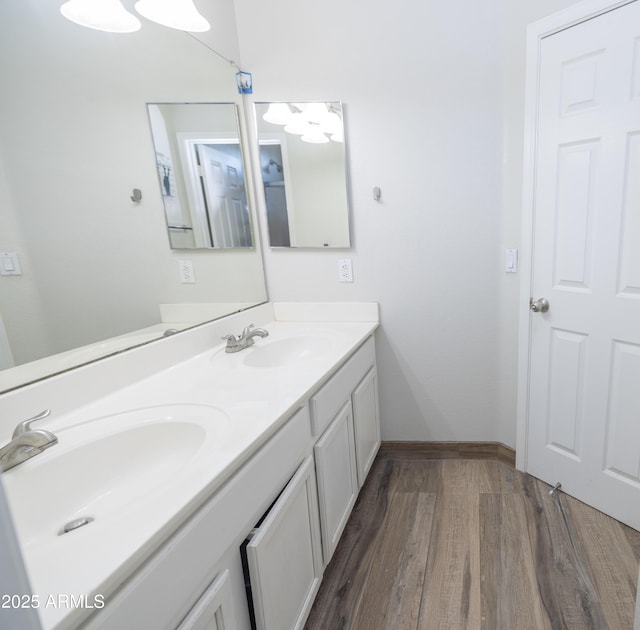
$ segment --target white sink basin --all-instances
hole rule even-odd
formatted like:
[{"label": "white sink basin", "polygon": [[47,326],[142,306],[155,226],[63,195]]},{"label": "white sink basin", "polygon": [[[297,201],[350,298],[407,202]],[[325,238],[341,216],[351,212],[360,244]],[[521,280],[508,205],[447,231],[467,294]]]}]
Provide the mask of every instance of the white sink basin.
[{"label": "white sink basin", "polygon": [[[229,430],[229,417],[215,406],[184,404],[138,409],[85,422],[56,432],[59,442],[42,453],[5,473],[3,478],[21,541],[25,548],[55,539],[64,526],[75,519],[88,517],[94,520],[80,529],[88,531],[97,524],[122,518],[151,501],[169,502],[169,489],[193,467],[197,467],[200,459],[211,455],[211,444],[221,444]],[[64,534],[64,538],[76,535],[79,529]]]},{"label": "white sink basin", "polygon": [[242,351],[244,365],[251,367],[264,368],[281,367],[287,365],[295,366],[297,362],[319,357],[326,353],[332,342],[331,338],[320,335],[311,335],[307,336],[295,336],[269,341],[257,340],[254,346]]}]

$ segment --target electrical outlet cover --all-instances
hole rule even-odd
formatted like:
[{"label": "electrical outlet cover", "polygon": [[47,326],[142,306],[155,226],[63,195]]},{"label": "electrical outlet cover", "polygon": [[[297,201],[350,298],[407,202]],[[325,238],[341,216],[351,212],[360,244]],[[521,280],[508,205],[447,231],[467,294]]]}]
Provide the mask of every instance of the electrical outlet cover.
[{"label": "electrical outlet cover", "polygon": [[193,262],[189,260],[178,260],[180,281],[182,283],[195,283],[195,279],[193,267]]},{"label": "electrical outlet cover", "polygon": [[353,281],[352,259],[339,259],[338,262],[338,278],[339,282],[352,283]]}]

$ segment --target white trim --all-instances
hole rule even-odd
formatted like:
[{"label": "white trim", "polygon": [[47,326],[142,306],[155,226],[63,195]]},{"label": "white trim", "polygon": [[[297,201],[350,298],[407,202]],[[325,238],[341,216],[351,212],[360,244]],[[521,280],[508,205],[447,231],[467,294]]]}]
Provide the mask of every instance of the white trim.
[{"label": "white trim", "polygon": [[532,277],[533,236],[535,201],[535,176],[538,99],[541,42],[545,38],[573,26],[638,0],[585,0],[527,26],[526,86],[525,91],[525,130],[524,147],[522,221],[520,306],[519,315],[517,423],[516,440],[516,469],[527,471],[527,442],[529,391],[530,339],[530,321],[529,298],[531,297]]}]

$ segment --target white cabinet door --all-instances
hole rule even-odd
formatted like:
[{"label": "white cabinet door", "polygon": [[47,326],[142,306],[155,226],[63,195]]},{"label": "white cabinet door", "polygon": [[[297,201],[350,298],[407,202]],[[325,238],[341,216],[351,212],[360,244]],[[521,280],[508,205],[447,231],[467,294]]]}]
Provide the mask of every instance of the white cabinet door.
[{"label": "white cabinet door", "polygon": [[289,630],[302,628],[307,617],[320,583],[323,568],[321,552],[317,494],[313,459],[310,455],[305,459],[260,526],[247,547],[247,555],[257,630]]},{"label": "white cabinet door", "polygon": [[352,407],[350,401],[343,408],[316,444],[314,448],[318,489],[323,552],[325,564],[330,560],[356,500],[358,492],[353,425]]},{"label": "white cabinet door", "polygon": [[380,445],[380,428],[378,404],[377,373],[374,366],[356,388],[352,396],[356,456],[359,487],[362,487]]},{"label": "white cabinet door", "polygon": [[236,626],[234,607],[229,578],[229,571],[225,570],[222,574],[217,577],[176,630],[236,630]]}]

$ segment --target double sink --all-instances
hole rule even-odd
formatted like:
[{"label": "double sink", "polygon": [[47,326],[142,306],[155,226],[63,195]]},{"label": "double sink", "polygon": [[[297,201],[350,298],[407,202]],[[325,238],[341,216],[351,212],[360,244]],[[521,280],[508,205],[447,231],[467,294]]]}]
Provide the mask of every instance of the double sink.
[{"label": "double sink", "polygon": [[[87,594],[112,593],[133,573],[276,433],[327,376],[369,336],[378,324],[360,321],[325,323],[267,320],[261,325],[270,335],[238,353],[225,353],[224,342],[187,358],[122,387],[57,416],[54,404],[51,417],[39,423],[38,428],[49,430],[59,439],[56,445],[1,474],[33,592],[43,597],[53,593]],[[42,609],[39,614],[44,628],[75,627],[78,617],[72,610]],[[140,362],[154,352],[152,344],[140,349]],[[164,348],[186,343],[188,333],[181,340],[177,334]],[[216,324],[216,340],[221,338],[220,324]]]},{"label": "double sink", "polygon": [[[117,522],[153,517],[155,506],[161,506],[164,513],[179,509],[189,486],[189,478],[208,468],[210,458],[233,449],[232,416],[217,405],[196,403],[173,403],[135,408],[79,422],[55,431],[58,444],[6,473],[3,478],[22,545],[26,549],[54,542],[58,536],[91,536],[91,531],[112,526]],[[251,397],[251,379],[265,380],[265,371],[286,367],[297,369],[302,365],[320,360],[336,345],[336,332],[315,329],[296,333],[281,331],[274,323],[269,337],[236,354],[225,354],[223,344],[208,354],[212,377],[234,368],[234,379],[245,379],[247,396]]]}]

